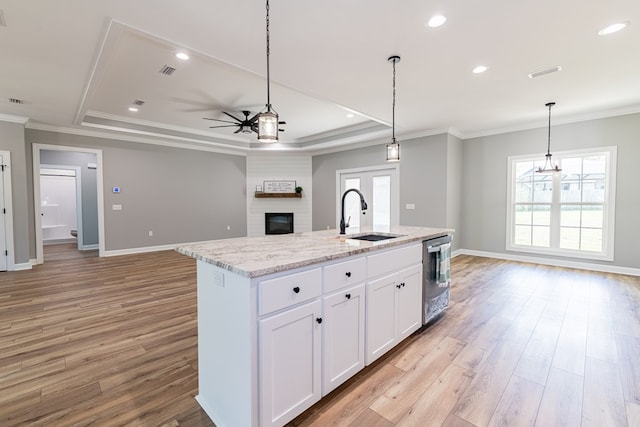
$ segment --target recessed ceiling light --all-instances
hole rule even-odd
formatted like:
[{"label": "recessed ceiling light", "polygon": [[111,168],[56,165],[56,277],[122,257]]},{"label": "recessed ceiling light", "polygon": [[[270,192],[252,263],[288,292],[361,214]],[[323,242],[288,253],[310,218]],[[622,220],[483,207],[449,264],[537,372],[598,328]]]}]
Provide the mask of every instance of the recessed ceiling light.
[{"label": "recessed ceiling light", "polygon": [[615,23],[608,26],[602,29],[598,32],[598,35],[607,35],[615,33],[623,29],[628,25],[629,21],[625,21],[623,22]]},{"label": "recessed ceiling light", "polygon": [[175,55],[178,59],[183,60],[188,60],[189,58],[189,57],[186,53],[182,52],[179,52]]},{"label": "recessed ceiling light", "polygon": [[139,111],[138,108],[134,107],[129,107],[128,110],[132,112],[137,112]]},{"label": "recessed ceiling light", "polygon": [[483,73],[483,72],[487,71],[488,67],[484,65],[477,65],[472,71],[472,73],[477,74]]},{"label": "recessed ceiling light", "polygon": [[434,28],[441,26],[446,22],[446,17],[445,17],[441,15],[436,15],[432,17],[431,17],[427,23],[426,25],[429,27]]},{"label": "recessed ceiling light", "polygon": [[345,116],[348,118],[353,118],[354,116],[354,114],[350,113],[349,113]]}]

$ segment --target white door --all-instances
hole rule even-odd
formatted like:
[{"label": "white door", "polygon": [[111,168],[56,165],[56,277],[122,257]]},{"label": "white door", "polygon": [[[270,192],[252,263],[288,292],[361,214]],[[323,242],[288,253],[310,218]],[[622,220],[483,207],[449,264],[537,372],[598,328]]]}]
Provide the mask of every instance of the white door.
[{"label": "white door", "polygon": [[359,371],[364,367],[364,341],[365,303],[365,284],[343,290],[332,295],[324,297],[324,314],[323,361],[323,395],[327,394]]},{"label": "white door", "polygon": [[321,396],[321,302],[318,300],[264,319],[260,321],[260,387],[259,395],[262,426],[282,426],[294,418],[319,400]]},{"label": "white door", "polygon": [[337,221],[339,225],[341,214],[341,202],[344,192],[352,188],[359,190],[363,194],[368,207],[367,211],[362,211],[359,197],[354,191],[346,195],[345,202],[345,222],[349,224],[350,228],[371,227],[376,230],[383,231],[388,230],[390,226],[399,224],[399,195],[398,168],[394,167],[381,167],[358,170],[338,171],[339,186]]},{"label": "white door", "polygon": [[6,242],[8,233],[6,229],[7,223],[6,219],[7,215],[4,190],[4,182],[5,178],[4,175],[9,172],[5,170],[4,156],[0,155],[0,163],[1,167],[0,176],[0,271],[7,271],[7,246]]}]

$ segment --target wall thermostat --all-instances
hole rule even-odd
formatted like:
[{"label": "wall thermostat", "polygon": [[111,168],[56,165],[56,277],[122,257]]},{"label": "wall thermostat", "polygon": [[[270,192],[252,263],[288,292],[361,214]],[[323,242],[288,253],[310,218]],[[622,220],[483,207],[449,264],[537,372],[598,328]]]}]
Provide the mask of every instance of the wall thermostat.
[{"label": "wall thermostat", "polygon": [[116,186],[114,186],[113,189],[113,193],[120,193],[120,187]]}]

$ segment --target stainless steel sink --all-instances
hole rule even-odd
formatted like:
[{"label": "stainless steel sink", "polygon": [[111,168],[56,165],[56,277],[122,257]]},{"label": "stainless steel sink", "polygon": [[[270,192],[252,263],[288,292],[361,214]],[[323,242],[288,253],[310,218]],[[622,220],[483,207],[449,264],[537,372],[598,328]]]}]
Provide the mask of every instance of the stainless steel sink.
[{"label": "stainless steel sink", "polygon": [[373,242],[391,239],[399,237],[402,235],[384,234],[374,233],[370,233],[368,234],[352,236],[348,236],[347,238],[351,239],[368,241]]}]

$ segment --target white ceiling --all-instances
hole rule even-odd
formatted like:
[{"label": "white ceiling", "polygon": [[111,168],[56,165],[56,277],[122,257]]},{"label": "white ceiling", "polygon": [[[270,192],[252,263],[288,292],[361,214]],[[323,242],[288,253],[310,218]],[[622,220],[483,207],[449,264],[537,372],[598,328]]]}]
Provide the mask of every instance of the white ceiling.
[{"label": "white ceiling", "polygon": [[[286,123],[280,146],[291,149],[316,150],[370,140],[390,139],[392,66],[386,58],[394,53],[403,57],[397,68],[396,136],[400,139],[446,131],[465,137],[546,125],[546,102],[554,101],[553,122],[558,123],[640,111],[640,0],[486,0],[482,2],[455,0],[327,0],[323,1],[271,0],[271,103]],[[256,135],[234,134],[235,128],[208,129],[216,123],[202,117],[226,119],[220,112],[260,111],[266,102],[265,3],[258,0],[215,1],[101,0],[30,1],[6,0],[0,3],[3,18],[0,22],[0,115],[29,118],[32,127],[103,129],[151,138],[176,140],[244,151],[257,148]],[[627,29],[609,36],[598,36],[597,31],[612,22],[631,21]],[[449,19],[441,28],[425,28],[425,21],[438,12]],[[561,71],[530,80],[526,74],[561,64]],[[126,110],[136,98],[146,102],[135,114]],[[170,77],[158,72],[165,64],[177,69]],[[483,75],[470,73],[480,63],[490,67]],[[173,55],[180,50],[189,53],[190,61],[180,61]],[[23,105],[9,103],[9,98],[25,100]]]}]

